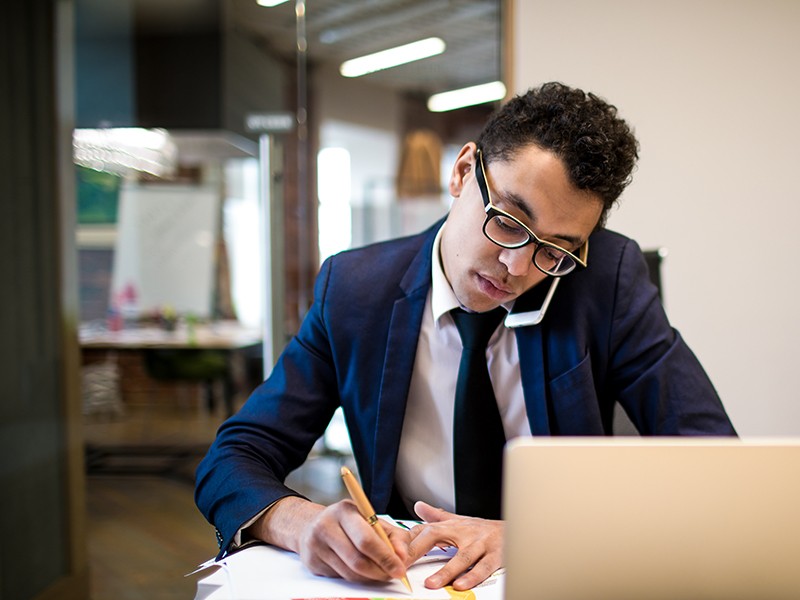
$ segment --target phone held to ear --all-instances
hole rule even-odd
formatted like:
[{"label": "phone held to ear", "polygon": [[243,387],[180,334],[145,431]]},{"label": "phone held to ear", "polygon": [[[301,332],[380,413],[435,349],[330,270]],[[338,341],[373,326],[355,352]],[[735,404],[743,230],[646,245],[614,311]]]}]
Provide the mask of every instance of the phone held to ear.
[{"label": "phone held to ear", "polygon": [[505,327],[510,328],[514,328],[540,324],[543,319],[549,305],[560,280],[560,277],[553,277],[548,291],[540,308],[536,310],[516,313],[512,312],[508,313],[504,320]]}]

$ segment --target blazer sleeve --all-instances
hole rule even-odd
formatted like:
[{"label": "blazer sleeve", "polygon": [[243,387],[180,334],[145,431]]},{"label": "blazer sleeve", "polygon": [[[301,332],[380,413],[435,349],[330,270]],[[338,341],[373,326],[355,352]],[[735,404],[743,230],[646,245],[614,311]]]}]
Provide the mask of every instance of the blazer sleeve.
[{"label": "blazer sleeve", "polygon": [[735,431],[711,382],[700,363],[678,331],[669,324],[656,289],[650,282],[647,275],[647,267],[642,254],[635,242],[628,240],[620,255],[611,330],[609,338],[610,384],[619,402],[642,435],[735,435]]},{"label": "blazer sleeve", "polygon": [[285,496],[300,495],[283,483],[288,474],[303,463],[314,444],[324,432],[339,402],[334,365],[323,314],[331,266],[328,260],[322,267],[315,283],[314,301],[297,335],[289,342],[268,378],[253,392],[239,412],[223,423],[207,454],[197,468],[195,499],[201,513],[217,528],[221,551],[227,550],[238,530],[266,507]]}]

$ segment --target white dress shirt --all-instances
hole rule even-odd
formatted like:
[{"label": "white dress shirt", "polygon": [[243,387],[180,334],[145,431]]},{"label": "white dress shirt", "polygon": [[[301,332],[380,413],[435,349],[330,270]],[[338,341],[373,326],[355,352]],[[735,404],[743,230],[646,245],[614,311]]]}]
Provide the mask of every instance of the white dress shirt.
[{"label": "white dress shirt", "polygon": [[[432,263],[432,285],[428,296],[421,326],[400,443],[396,472],[398,490],[406,506],[413,515],[413,503],[420,499],[450,512],[455,508],[453,461],[453,418],[456,384],[462,348],[461,339],[449,311],[460,306],[442,269],[439,249],[444,224],[434,240]],[[515,332],[501,325],[491,338],[487,348],[487,363],[507,440],[532,433],[525,409]],[[510,311],[512,303],[504,308]]]}]

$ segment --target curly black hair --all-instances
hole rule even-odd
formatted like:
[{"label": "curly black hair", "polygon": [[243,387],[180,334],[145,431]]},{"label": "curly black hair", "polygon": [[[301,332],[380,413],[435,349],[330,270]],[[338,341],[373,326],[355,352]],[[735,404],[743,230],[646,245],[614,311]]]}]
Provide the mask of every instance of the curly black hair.
[{"label": "curly black hair", "polygon": [[591,191],[602,198],[604,206],[598,227],[604,226],[609,211],[632,178],[632,172],[638,157],[638,143],[631,129],[625,121],[617,116],[617,108],[595,95],[557,82],[549,82],[512,99],[490,118],[478,138],[477,145],[482,152],[486,162],[511,160],[519,149],[532,145],[551,151],[564,162],[571,182],[579,189]]}]

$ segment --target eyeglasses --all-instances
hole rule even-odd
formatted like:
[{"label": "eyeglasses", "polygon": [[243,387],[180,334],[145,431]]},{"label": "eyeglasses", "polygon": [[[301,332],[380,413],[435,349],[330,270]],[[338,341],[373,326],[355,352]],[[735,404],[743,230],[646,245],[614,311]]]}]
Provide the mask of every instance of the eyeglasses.
[{"label": "eyeglasses", "polygon": [[580,257],[556,245],[538,238],[529,227],[510,214],[498,208],[492,203],[489,189],[485,178],[482,151],[477,150],[476,177],[483,201],[486,218],[483,225],[483,233],[490,241],[504,248],[517,249],[532,243],[536,245],[532,260],[535,266],[545,274],[558,277],[568,274],[578,266],[587,267],[588,239],[577,251]]}]

